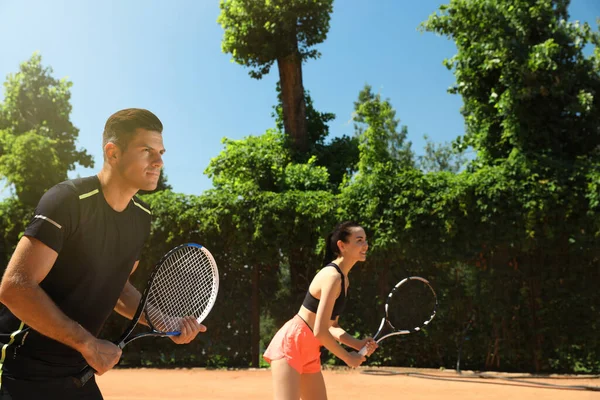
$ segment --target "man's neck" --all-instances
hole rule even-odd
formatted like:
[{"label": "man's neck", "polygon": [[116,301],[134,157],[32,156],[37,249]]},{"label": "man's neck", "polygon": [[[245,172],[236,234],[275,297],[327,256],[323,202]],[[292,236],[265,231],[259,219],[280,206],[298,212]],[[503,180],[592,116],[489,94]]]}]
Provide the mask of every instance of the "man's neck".
[{"label": "man's neck", "polygon": [[118,212],[124,211],[132,198],[137,192],[137,190],[129,186],[123,181],[119,175],[104,167],[97,175],[101,185],[103,194],[107,203],[108,203],[111,208]]}]

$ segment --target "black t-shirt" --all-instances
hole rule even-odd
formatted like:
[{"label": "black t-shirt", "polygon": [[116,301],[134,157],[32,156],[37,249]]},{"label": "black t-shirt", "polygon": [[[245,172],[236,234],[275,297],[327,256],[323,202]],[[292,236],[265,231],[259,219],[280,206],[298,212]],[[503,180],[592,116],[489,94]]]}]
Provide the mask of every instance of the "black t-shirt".
[{"label": "black t-shirt", "polygon": [[[98,334],[114,307],[150,232],[150,213],[148,205],[134,197],[123,212],[117,212],[106,202],[97,176],[63,182],[53,187],[44,194],[37,207],[34,216],[25,231],[25,235],[36,238],[57,252],[58,256],[52,268],[40,285],[63,312],[94,335]],[[82,355],[71,348],[29,329],[4,306],[0,311],[0,332],[14,335],[0,337],[5,353],[0,372],[10,377],[28,379],[40,379],[72,375],[86,365]]]}]

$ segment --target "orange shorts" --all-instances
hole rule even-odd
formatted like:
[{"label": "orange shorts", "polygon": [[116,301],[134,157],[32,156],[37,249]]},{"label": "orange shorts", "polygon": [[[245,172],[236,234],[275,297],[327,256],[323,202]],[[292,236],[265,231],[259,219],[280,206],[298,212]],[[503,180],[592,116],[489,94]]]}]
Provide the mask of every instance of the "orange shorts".
[{"label": "orange shorts", "polygon": [[274,360],[285,358],[288,364],[301,374],[321,372],[320,355],[320,350],[321,344],[305,321],[300,316],[296,315],[291,319],[276,333],[262,357],[269,363]]}]

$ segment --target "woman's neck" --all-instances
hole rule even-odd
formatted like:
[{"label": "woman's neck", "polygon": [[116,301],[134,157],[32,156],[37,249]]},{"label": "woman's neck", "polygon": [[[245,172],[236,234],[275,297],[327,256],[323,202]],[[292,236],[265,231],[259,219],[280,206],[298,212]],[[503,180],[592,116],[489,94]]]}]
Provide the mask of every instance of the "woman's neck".
[{"label": "woman's neck", "polygon": [[344,274],[345,275],[347,276],[350,271],[356,263],[356,261],[351,261],[353,260],[346,259],[343,257],[339,257],[333,261],[332,262],[336,264]]}]

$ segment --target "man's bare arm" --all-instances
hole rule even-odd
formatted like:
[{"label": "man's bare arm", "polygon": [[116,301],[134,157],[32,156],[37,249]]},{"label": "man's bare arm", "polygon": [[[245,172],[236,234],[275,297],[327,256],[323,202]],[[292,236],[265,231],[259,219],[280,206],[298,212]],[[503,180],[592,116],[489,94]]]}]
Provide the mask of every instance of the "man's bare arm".
[{"label": "man's bare arm", "polygon": [[50,271],[56,260],[58,255],[55,251],[35,238],[25,236],[19,242],[0,283],[0,301],[18,318],[33,329],[80,352],[92,367],[101,373],[111,368],[120,359],[120,350],[113,344],[98,339],[75,321],[66,316],[39,285]]},{"label": "man's bare arm", "polygon": [[[141,294],[128,280],[123,289],[114,310],[119,314],[130,320],[133,318],[141,300]],[[136,261],[132,269],[131,275],[138,268],[139,261]],[[144,314],[142,314],[140,318],[140,322],[147,325]]]}]

